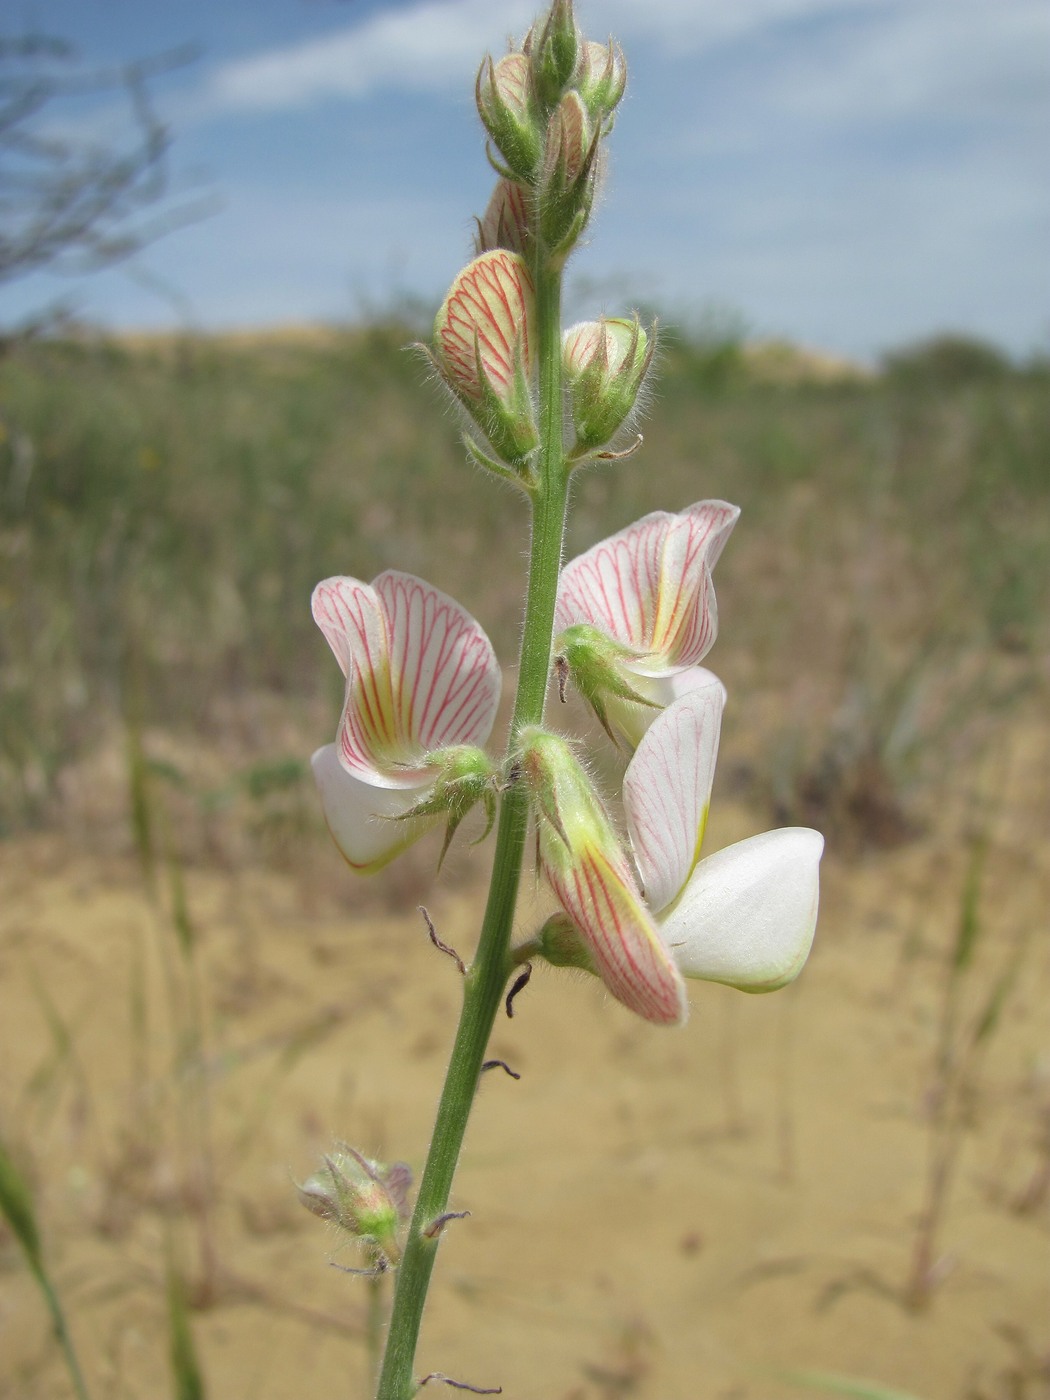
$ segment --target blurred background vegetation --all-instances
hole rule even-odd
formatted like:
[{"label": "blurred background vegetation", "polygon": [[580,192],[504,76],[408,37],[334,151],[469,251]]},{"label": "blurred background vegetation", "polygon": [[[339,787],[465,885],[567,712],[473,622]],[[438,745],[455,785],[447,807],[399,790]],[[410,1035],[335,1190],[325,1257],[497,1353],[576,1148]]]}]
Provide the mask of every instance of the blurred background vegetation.
[{"label": "blurred background vegetation", "polygon": [[[725,318],[664,335],[644,446],[633,458],[580,473],[566,550],[571,555],[648,511],[724,495],[745,513],[717,569],[721,634],[709,660],[730,691],[713,807],[712,847],[775,823],[811,823],[827,835],[818,951],[799,986],[806,1015],[712,987],[679,1038],[625,1026],[593,990],[552,980],[494,1049],[534,1077],[536,1099],[488,1097],[463,1197],[507,1232],[507,1272],[534,1241],[535,1258],[505,1297],[483,1232],[455,1278],[492,1320],[493,1374],[536,1376],[536,1326],[567,1341],[550,1374],[585,1377],[564,1399],[675,1394],[696,1358],[675,1342],[679,1316],[723,1340],[741,1325],[740,1356],[832,1365],[968,1400],[1043,1400],[1048,1372],[1039,1319],[1050,1164],[1045,1017],[1046,666],[1050,628],[1050,364],[1013,364],[991,346],[951,336],[899,350],[873,370],[782,345],[749,343]],[[523,503],[466,463],[457,423],[410,346],[427,331],[408,313],[360,327],[217,337],[102,338],[85,332],[13,339],[0,360],[0,861],[5,891],[0,960],[7,1034],[0,1125],[19,1202],[33,1200],[88,1373],[111,1395],[161,1394],[167,1355],[183,1394],[202,1395],[191,1331],[213,1394],[238,1394],[264,1354],[270,1395],[296,1394],[307,1354],[366,1392],[370,1357],[360,1295],[335,1290],[288,1184],[346,1131],[418,1161],[453,1010],[414,908],[423,898],[468,952],[486,864],[458,840],[434,889],[434,845],[425,841],[370,882],[350,878],[324,835],[309,773],[309,752],[334,734],[343,681],[309,615],[310,589],[325,574],[413,570],[463,601],[493,636],[512,686],[525,548]],[[20,1329],[0,1394],[54,1400],[68,1393],[17,1252],[17,1214],[0,1199],[0,1274]],[[644,1279],[633,1231],[610,1231],[599,1180],[619,1211],[637,1163],[653,1161]],[[626,1291],[620,1313],[561,1243],[565,1212]],[[554,1135],[567,1146],[558,1204],[540,1192]],[[565,1328],[565,1297],[584,1309],[580,1336]],[[611,1063],[618,1112],[607,1114],[604,1088]],[[673,1238],[666,1219],[709,1223]],[[960,1283],[939,1293],[959,1248]]]},{"label": "blurred background vegetation", "polygon": [[[343,571],[367,578],[389,565],[420,573],[467,602],[512,665],[518,619],[523,513],[513,495],[466,465],[455,422],[409,347],[421,328],[396,315],[361,329],[215,338],[45,338],[10,344],[0,363],[0,834],[69,819],[64,773],[107,734],[150,724],[218,744],[230,763],[204,785],[219,794],[233,773],[258,795],[300,783],[308,744],[325,740],[337,714],[339,678],[309,617],[308,594],[319,577]],[[984,343],[946,336],[890,354],[875,372],[775,344],[754,346],[718,325],[664,336],[652,422],[634,459],[580,475],[568,544],[570,555],[651,508],[678,509],[704,496],[722,495],[742,505],[745,519],[718,570],[723,636],[710,660],[730,686],[736,725],[763,736],[753,762],[738,762],[734,780],[754,788],[778,819],[818,822],[845,848],[895,842],[909,830],[909,793],[971,726],[1038,681],[1050,617],[1046,562],[1050,551],[1050,364],[1015,364]]]}]

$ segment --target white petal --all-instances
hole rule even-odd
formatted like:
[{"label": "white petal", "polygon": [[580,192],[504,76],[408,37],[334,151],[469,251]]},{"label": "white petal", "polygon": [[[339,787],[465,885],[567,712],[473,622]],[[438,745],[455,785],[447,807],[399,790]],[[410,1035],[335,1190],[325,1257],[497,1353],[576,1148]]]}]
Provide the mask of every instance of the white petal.
[{"label": "white petal", "polygon": [[726,696],[725,689],[711,671],[700,665],[684,670],[658,676],[642,676],[633,672],[628,681],[636,692],[653,703],[649,705],[641,705],[612,696],[603,698],[610,727],[622,736],[632,750],[636,749],[645,733],[664,708],[695,690],[703,688],[713,682],[721,687],[724,707]]},{"label": "white petal", "polygon": [[725,694],[721,681],[706,671],[707,681],[658,714],[641,740],[624,776],[623,799],[627,824],[645,896],[650,909],[657,915],[675,900],[685,886],[698,860],[710,802]]},{"label": "white petal", "polygon": [[683,975],[727,984],[752,992],[772,991],[792,981],[804,965],[813,939],[818,909],[819,863],[824,843],[821,834],[808,828],[783,828],[758,835],[730,846],[699,863],[677,905],[661,923],[662,932]]},{"label": "white petal", "polygon": [[398,731],[407,749],[423,752],[453,744],[483,744],[491,731],[499,700],[502,675],[493,649],[481,626],[455,600],[413,575],[391,570],[378,575],[373,586],[384,608],[390,652],[391,678]]},{"label": "white petal", "polygon": [[335,743],[315,751],[311,761],[325,819],[334,841],[350,866],[360,872],[371,872],[380,868],[428,830],[438,818],[424,818],[396,821],[428,794],[428,784],[414,789],[379,787],[361,781],[343,768]]}]

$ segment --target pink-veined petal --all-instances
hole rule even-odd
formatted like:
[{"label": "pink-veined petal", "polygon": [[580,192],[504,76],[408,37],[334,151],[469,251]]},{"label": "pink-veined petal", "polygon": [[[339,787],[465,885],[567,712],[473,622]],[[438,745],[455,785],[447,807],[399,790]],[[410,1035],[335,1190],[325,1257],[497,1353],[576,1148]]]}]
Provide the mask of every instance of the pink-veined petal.
[{"label": "pink-veined petal", "polygon": [[337,740],[341,762],[346,772],[375,787],[415,788],[433,777],[423,759],[428,751],[452,744],[482,744],[489,735],[498,703],[501,679],[498,664],[488,639],[473,618],[452,599],[415,576],[391,570],[380,575],[371,586],[345,576],[325,580],[313,591],[313,612],[348,680]]},{"label": "pink-veined petal", "polygon": [[427,785],[411,789],[382,787],[363,782],[348,772],[341,763],[337,746],[330,744],[313,753],[312,766],[326,822],[336,845],[349,865],[358,872],[369,873],[378,870],[431,828],[441,816],[424,817],[402,821],[397,820],[427,795]]},{"label": "pink-veined petal", "polygon": [[657,916],[682,892],[698,860],[709,808],[725,693],[719,680],[707,672],[709,680],[658,714],[642,739],[623,777],[623,800],[628,829],[648,907]]},{"label": "pink-veined petal", "polygon": [[654,1024],[673,1025],[684,1023],[688,1010],[682,978],[634,884],[626,864],[615,861],[598,846],[588,846],[570,864],[544,860],[544,867],[557,897],[578,928],[592,956],[599,976],[615,997],[629,1009]]},{"label": "pink-veined petal", "polygon": [[461,395],[480,403],[482,390],[478,375],[478,356],[492,389],[502,399],[511,397],[517,357],[522,359],[527,375],[531,370],[534,347],[534,289],[529,269],[521,257],[502,248],[480,254],[459,274],[440,309],[435,324],[438,354],[447,373]]},{"label": "pink-veined petal", "polygon": [[704,501],[680,513],[654,512],[585,552],[562,570],[555,626],[559,631],[578,622],[588,622],[638,653],[638,659],[625,663],[634,673],[650,675],[697,665],[712,645],[717,632],[717,617],[711,571],[737,518],[739,509],[722,501]]},{"label": "pink-veined petal", "polygon": [[657,676],[645,676],[632,672],[630,682],[632,689],[652,703],[646,705],[628,701],[614,695],[603,697],[609,726],[623,738],[632,751],[637,748],[646,732],[663,709],[695,690],[704,688],[713,682],[721,687],[724,706],[725,688],[714,674],[702,665]]},{"label": "pink-veined petal", "polygon": [[499,701],[501,677],[498,661],[486,634],[470,614],[451,598],[414,575],[391,570],[378,575],[373,586],[383,608],[389,649],[391,680],[398,738],[407,753],[421,754],[436,748],[456,744],[483,744],[491,731]]},{"label": "pink-veined petal", "polygon": [[741,841],[699,862],[677,905],[661,923],[662,932],[683,975],[727,984],[751,992],[773,991],[795,979],[804,964],[813,940],[817,916],[819,889],[819,863],[824,843],[821,834],[808,828],[781,828]]},{"label": "pink-veined petal", "polygon": [[500,98],[520,120],[527,121],[529,116],[529,102],[531,91],[531,78],[529,61],[523,53],[513,52],[501,56],[492,68],[492,81]]},{"label": "pink-veined petal", "polygon": [[349,577],[337,576],[318,584],[312,596],[312,613],[338,660],[347,680],[337,739],[342,767],[363,781],[390,787],[412,786],[420,782],[420,773],[399,770],[419,759],[419,751],[409,751],[399,731],[391,682],[387,621],[383,604],[374,587]]},{"label": "pink-veined petal", "polygon": [[478,252],[489,251],[501,248],[522,255],[529,237],[530,221],[527,188],[516,182],[502,177],[497,183],[483,217],[478,223]]},{"label": "pink-veined petal", "polygon": [[345,677],[349,675],[352,665],[373,670],[381,664],[386,648],[380,601],[372,587],[354,578],[343,576],[335,576],[322,581],[313,590],[311,605],[313,617],[329,644]]}]

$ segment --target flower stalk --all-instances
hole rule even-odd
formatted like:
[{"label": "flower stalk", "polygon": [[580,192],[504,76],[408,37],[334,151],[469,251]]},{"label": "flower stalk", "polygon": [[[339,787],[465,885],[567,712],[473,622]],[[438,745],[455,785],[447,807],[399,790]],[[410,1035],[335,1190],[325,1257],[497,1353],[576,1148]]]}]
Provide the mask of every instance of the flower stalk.
[{"label": "flower stalk", "polygon": [[[491,879],[476,954],[469,968],[453,953],[464,983],[461,1013],[414,1209],[405,1230],[407,1167],[384,1168],[344,1143],[299,1191],[304,1204],[367,1246],[376,1269],[396,1269],[396,1284],[376,1400],[410,1400],[436,1373],[417,1379],[414,1360],[431,1277],[444,1228],[466,1213],[448,1209],[454,1177],[482,1070],[495,1017],[527,983],[533,957],[595,974],[624,1007],[654,1025],[680,1026],[689,1014],[685,978],[725,982],[746,991],[775,990],[798,975],[814,933],[822,837],[797,828],[765,833],[700,859],[725,694],[721,682],[700,664],[716,638],[717,620],[712,572],[739,512],[723,500],[702,501],[676,514],[656,510],[561,568],[570,474],[583,463],[627,456],[613,445],[632,429],[656,340],[635,318],[603,318],[561,331],[561,272],[589,217],[602,166],[600,147],[625,86],[620,49],[582,39],[569,0],[555,0],[518,50],[481,66],[476,97],[499,182],[478,229],[477,254],[455,280],[438,314],[430,363],[464,417],[464,442],[474,463],[513,484],[528,499],[531,533],[516,695],[504,757],[496,764],[484,751],[499,699],[500,668],[482,628],[460,605],[420,578],[389,569],[370,583],[344,576],[324,580],[314,592],[313,613],[343,672],[347,686],[336,741],[316,751],[313,764],[326,822],[349,866],[364,873],[377,868],[444,820],[444,854],[464,818],[479,807],[496,833]],[[571,743],[542,727],[553,661],[561,697],[572,683],[628,758],[620,796],[627,841]],[[530,940],[509,946],[531,822],[542,874],[561,907]]]}]

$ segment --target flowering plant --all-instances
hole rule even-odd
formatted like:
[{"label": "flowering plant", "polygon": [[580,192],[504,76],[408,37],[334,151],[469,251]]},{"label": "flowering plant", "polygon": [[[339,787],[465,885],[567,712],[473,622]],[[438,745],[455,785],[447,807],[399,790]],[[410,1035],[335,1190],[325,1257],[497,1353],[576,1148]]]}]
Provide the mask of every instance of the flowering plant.
[{"label": "flowering plant", "polygon": [[[625,1007],[656,1025],[679,1025],[688,1014],[686,979],[701,978],[752,991],[771,991],[796,977],[809,951],[816,920],[821,836],[799,827],[764,833],[701,859],[726,690],[702,664],[718,633],[713,570],[740,512],[719,499],[648,515],[561,567],[571,473],[584,464],[628,455],[641,441],[629,438],[653,359],[656,332],[633,318],[603,318],[561,330],[562,269],[589,220],[602,167],[602,149],[627,80],[622,51],[581,36],[569,0],[556,0],[517,48],[481,65],[475,93],[498,182],[477,231],[477,255],[456,278],[437,316],[430,361],[464,418],[466,447],[474,462],[518,487],[527,499],[532,528],[516,696],[502,760],[484,753],[501,693],[499,664],[480,626],[461,606],[419,578],[390,569],[368,584],[347,576],[327,579],[314,590],[313,613],[345,676],[345,696],[335,741],[315,753],[313,765],[328,827],[349,865],[360,872],[379,868],[434,825],[445,824],[443,853],[469,811],[479,806],[496,833],[491,882],[479,940],[469,968],[431,932],[464,972],[462,1009],[433,1136],[409,1221],[407,1167],[384,1168],[342,1144],[300,1190],[305,1205],[357,1238],[398,1279],[376,1400],[409,1400],[430,1377],[414,1377],[416,1342],[458,1158],[493,1024],[510,979],[533,957],[595,973]],[[544,723],[552,676],[563,699],[570,684],[586,699],[609,737],[628,753],[617,815],[567,740]],[[536,832],[539,863],[558,907],[532,937],[512,948],[512,923],[531,830]]]}]

